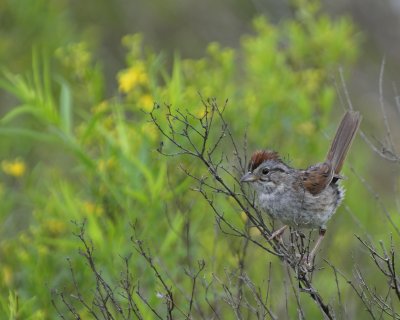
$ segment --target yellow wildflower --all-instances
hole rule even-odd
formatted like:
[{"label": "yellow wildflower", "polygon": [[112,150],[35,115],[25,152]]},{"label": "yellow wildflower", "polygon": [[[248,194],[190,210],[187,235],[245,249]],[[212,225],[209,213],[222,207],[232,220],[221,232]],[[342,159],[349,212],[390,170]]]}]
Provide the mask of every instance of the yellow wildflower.
[{"label": "yellow wildflower", "polygon": [[140,85],[144,85],[148,83],[148,75],[146,72],[145,67],[143,63],[138,63],[133,66],[121,72],[118,76],[119,86],[119,90],[124,93],[127,93],[136,87]]},{"label": "yellow wildflower", "polygon": [[4,160],[3,160],[1,164],[2,169],[5,174],[15,177],[20,177],[24,175],[26,170],[26,167],[25,162],[18,158],[12,161]]},{"label": "yellow wildflower", "polygon": [[71,69],[75,73],[80,77],[84,76],[90,66],[92,60],[92,56],[88,48],[87,44],[83,42],[75,43],[57,49],[55,53],[60,62],[67,68]]},{"label": "yellow wildflower", "polygon": [[149,94],[145,94],[140,97],[138,103],[140,108],[144,110],[145,112],[149,112],[152,111],[154,102],[153,98]]}]

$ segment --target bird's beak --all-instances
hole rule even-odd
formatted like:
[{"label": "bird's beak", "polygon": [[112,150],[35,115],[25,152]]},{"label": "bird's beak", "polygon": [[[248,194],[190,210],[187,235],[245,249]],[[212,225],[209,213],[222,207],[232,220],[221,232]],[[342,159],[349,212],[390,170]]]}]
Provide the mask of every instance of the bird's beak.
[{"label": "bird's beak", "polygon": [[253,182],[259,179],[258,178],[258,177],[251,172],[246,172],[248,173],[245,173],[242,177],[240,181],[241,183],[246,182]]}]

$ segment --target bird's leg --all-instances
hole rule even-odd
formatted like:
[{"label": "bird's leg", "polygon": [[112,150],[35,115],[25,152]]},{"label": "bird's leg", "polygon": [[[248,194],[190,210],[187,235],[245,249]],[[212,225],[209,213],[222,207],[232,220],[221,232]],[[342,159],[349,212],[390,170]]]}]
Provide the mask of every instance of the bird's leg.
[{"label": "bird's leg", "polygon": [[319,236],[315,245],[308,257],[307,259],[307,263],[310,265],[312,264],[316,253],[320,245],[321,244],[326,232],[326,229],[320,228],[319,232]]},{"label": "bird's leg", "polygon": [[277,230],[273,232],[271,236],[268,239],[268,241],[270,241],[276,238],[281,237],[281,236],[285,230],[286,230],[288,226],[286,225],[283,226]]}]

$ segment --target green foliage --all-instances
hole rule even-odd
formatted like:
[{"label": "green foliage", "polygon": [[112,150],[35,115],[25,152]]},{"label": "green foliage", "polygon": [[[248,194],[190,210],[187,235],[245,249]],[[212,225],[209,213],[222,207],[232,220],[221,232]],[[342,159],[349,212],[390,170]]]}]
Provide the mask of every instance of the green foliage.
[{"label": "green foliage", "polygon": [[[263,16],[254,19],[254,33],[243,38],[239,49],[224,48],[218,43],[210,43],[203,58],[191,60],[174,55],[171,68],[167,66],[165,56],[144,47],[142,35],[127,35],[122,41],[127,50],[126,67],[117,74],[119,93],[107,98],[101,64],[93,59],[96,50],[80,40],[56,48],[49,46],[47,55],[34,47],[31,70],[19,74],[4,65],[0,85],[17,102],[1,117],[0,134],[7,142],[2,148],[9,160],[22,155],[26,169],[23,173],[12,161],[14,170],[3,170],[1,189],[1,223],[3,229],[0,246],[1,265],[0,270],[0,313],[13,318],[54,318],[55,311],[51,305],[50,289],[74,290],[66,257],[70,257],[81,292],[90,297],[94,284],[91,272],[76,252],[81,243],[72,234],[77,228],[71,221],[87,221],[87,236],[93,241],[96,261],[107,279],[118,279],[123,266],[122,256],[129,255],[133,250],[130,240],[131,224],[135,223],[138,238],[143,239],[178,288],[190,292],[191,280],[181,276],[184,270],[204,258],[206,265],[205,279],[210,282],[213,274],[223,275],[225,270],[237,269],[241,240],[223,234],[216,228],[211,208],[191,189],[192,183],[178,167],[182,166],[193,171],[203,170],[186,158],[168,160],[155,152],[160,142],[160,134],[148,121],[147,113],[153,108],[153,103],[167,104],[200,115],[203,110],[200,97],[216,97],[220,104],[229,99],[226,115],[232,129],[239,139],[248,131],[249,148],[271,147],[278,148],[285,154],[299,155],[297,165],[301,166],[322,157],[327,144],[321,142],[322,128],[335,129],[330,123],[336,93],[329,78],[339,66],[348,67],[356,59],[358,42],[352,23],[346,18],[334,19],[319,13],[314,4],[308,5],[304,1],[294,18],[272,25]],[[161,288],[143,259],[136,255],[131,264],[132,272],[148,297],[150,303],[158,307],[161,303],[155,293]],[[263,283],[270,257],[259,256],[256,248],[249,248],[247,272],[255,282]],[[49,23],[52,29],[64,28],[64,21],[54,20],[52,10],[42,22],[33,14],[28,17],[31,24],[41,29],[42,40],[48,37],[55,41],[47,32]],[[242,226],[247,222],[226,198],[220,201],[233,223]],[[9,7],[11,19],[26,21],[22,5]],[[280,300],[285,290],[274,280],[278,288],[272,299],[282,313],[285,307]],[[320,314],[311,301],[306,310],[309,317]],[[138,300],[141,311],[146,318],[151,318],[151,311]],[[323,283],[327,291],[334,293],[335,285]],[[228,305],[224,305],[228,319],[234,315]],[[296,306],[290,306],[290,315],[296,315]],[[177,292],[178,300],[183,302],[185,297]],[[26,141],[19,147],[13,147],[22,139]],[[4,39],[2,46],[12,46]],[[45,1],[38,1],[37,10]],[[29,149],[33,156],[28,163]],[[279,269],[276,274],[283,277]]]}]

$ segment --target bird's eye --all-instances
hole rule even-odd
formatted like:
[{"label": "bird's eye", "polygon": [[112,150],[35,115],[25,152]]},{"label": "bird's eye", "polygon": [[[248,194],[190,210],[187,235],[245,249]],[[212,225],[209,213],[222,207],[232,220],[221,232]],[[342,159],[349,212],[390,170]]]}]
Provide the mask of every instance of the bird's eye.
[{"label": "bird's eye", "polygon": [[265,175],[269,173],[269,170],[266,168],[265,167],[262,171],[263,172],[261,173]]}]

